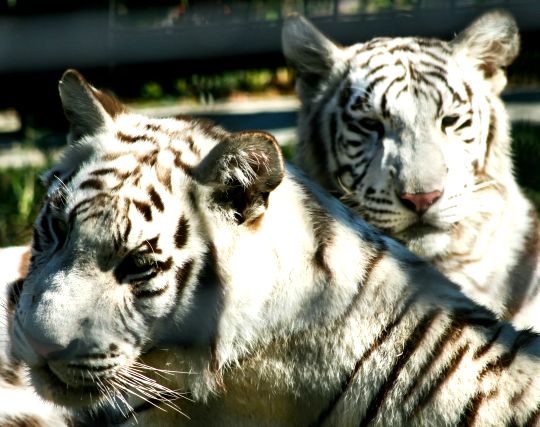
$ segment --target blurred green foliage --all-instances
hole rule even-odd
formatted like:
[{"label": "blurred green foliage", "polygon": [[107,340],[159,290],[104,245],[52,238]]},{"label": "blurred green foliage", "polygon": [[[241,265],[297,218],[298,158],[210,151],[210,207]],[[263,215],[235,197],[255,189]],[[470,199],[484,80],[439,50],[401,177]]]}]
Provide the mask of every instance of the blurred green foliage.
[{"label": "blurred green foliage", "polygon": [[167,93],[165,88],[157,82],[147,82],[141,89],[141,98],[145,100],[160,101],[167,98],[186,100],[191,100],[198,103],[207,104],[233,96],[238,93],[247,94],[266,94],[270,92],[285,93],[292,93],[294,88],[294,77],[291,71],[284,67],[272,69],[253,69],[229,71],[213,74],[194,74],[188,77],[176,79],[172,87]]},{"label": "blurred green foliage", "polygon": [[[9,169],[0,170],[0,247],[27,243],[30,239],[32,224],[41,205],[41,201],[44,196],[44,189],[38,176],[50,165],[46,165],[42,168],[31,167],[27,168]],[[535,204],[540,209],[540,149],[540,125],[527,123],[515,123],[513,127],[514,151],[515,167],[518,180],[524,188],[527,195]],[[284,154],[288,161],[292,159],[294,147],[290,145],[283,147]]]},{"label": "blurred green foliage", "polygon": [[0,247],[28,243],[31,237],[33,223],[41,206],[41,201],[44,197],[45,191],[39,177],[45,168],[27,167],[28,168],[6,169],[0,171]]}]

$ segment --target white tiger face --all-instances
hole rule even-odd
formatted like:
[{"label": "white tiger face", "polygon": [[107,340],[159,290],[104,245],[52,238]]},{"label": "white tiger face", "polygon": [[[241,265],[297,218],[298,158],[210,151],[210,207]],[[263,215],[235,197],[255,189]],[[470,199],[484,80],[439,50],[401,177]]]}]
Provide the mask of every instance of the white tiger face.
[{"label": "white tiger face", "polygon": [[502,68],[510,63],[517,54],[519,42],[514,21],[505,14],[493,13],[480,18],[452,42],[418,38],[379,38],[346,48],[338,48],[302,18],[290,20],[284,29],[283,40],[285,54],[298,73],[298,90],[303,103],[300,124],[299,164],[315,178],[343,195],[343,199],[371,223],[404,241],[420,255],[436,255],[444,250],[456,225],[469,218],[480,221],[482,216],[497,208],[497,175],[511,176],[511,165],[502,159],[509,147],[495,147],[499,135],[507,132],[506,116],[498,96],[506,81]]},{"label": "white tiger face", "polygon": [[15,351],[29,365],[33,382],[42,397],[65,406],[86,406],[97,403],[111,395],[110,389],[123,391],[141,388],[148,390],[144,368],[137,360],[140,355],[164,344],[207,349],[211,346],[222,295],[215,269],[216,253],[208,235],[208,221],[221,221],[229,227],[248,227],[264,214],[269,194],[280,182],[283,175],[283,163],[279,149],[273,137],[260,133],[229,134],[210,125],[192,120],[150,119],[126,113],[120,104],[91,86],[75,71],[67,71],[60,83],[60,91],[65,111],[72,124],[72,143],[61,162],[47,176],[48,193],[35,226],[31,264],[18,302],[12,331]]}]

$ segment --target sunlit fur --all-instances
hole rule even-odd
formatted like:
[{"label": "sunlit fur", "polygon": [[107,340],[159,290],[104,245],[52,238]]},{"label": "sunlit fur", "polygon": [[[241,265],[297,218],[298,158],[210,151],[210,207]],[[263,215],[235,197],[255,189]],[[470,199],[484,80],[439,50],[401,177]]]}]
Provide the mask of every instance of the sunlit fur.
[{"label": "sunlit fur", "polygon": [[20,247],[0,248],[0,264],[2,268],[0,275],[0,426],[7,426],[59,427],[68,425],[65,411],[39,398],[29,383],[26,370],[24,364],[13,356],[11,343],[8,333],[15,302],[19,293],[22,279],[26,273],[30,249],[30,247]]},{"label": "sunlit fur", "polygon": [[160,426],[239,426],[462,425],[478,426],[537,423],[540,418],[540,337],[528,331],[518,332],[466,298],[459,289],[431,267],[357,217],[294,169],[284,164],[279,147],[270,135],[258,132],[232,134],[192,119],[152,119],[132,114],[92,87],[75,71],[66,72],[59,87],[67,117],[72,121],[71,144],[60,163],[47,174],[48,192],[35,227],[32,260],[13,319],[12,338],[16,354],[28,364],[38,394],[66,407],[93,407],[100,419],[112,424]]},{"label": "sunlit fur", "polygon": [[[461,286],[465,293],[515,324],[540,330],[540,282],[538,265],[540,244],[536,212],[520,191],[513,175],[507,114],[499,95],[506,83],[504,68],[518,55],[519,39],[515,21],[504,12],[491,12],[478,19],[452,41],[411,37],[399,38],[378,38],[343,48],[337,46],[301,17],[294,17],[285,23],[283,38],[285,55],[298,72],[298,90],[302,103],[299,124],[298,164],[312,177],[333,192],[369,222],[406,244],[412,251],[435,264],[437,268]],[[418,211],[406,199],[408,195],[437,192],[443,193],[426,211]]]}]

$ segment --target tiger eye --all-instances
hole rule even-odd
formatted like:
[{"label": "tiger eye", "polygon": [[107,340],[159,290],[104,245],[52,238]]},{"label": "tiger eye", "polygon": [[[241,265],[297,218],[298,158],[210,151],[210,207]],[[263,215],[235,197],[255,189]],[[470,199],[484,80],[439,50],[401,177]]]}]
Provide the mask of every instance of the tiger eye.
[{"label": "tiger eye", "polygon": [[365,129],[371,132],[376,132],[381,138],[384,134],[384,126],[382,122],[376,119],[366,117],[359,119],[358,124]]}]

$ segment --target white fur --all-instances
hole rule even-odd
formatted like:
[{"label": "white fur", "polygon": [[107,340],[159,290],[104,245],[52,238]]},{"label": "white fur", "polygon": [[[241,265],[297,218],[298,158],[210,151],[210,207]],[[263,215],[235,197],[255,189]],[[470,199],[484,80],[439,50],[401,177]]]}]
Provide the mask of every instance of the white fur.
[{"label": "white fur", "polygon": [[[366,220],[405,243],[413,252],[430,261],[452,280],[459,284],[467,295],[520,327],[532,327],[540,331],[540,317],[535,313],[540,303],[539,250],[536,242],[540,233],[536,224],[536,213],[517,185],[512,168],[508,116],[499,95],[506,82],[503,69],[517,56],[519,41],[516,24],[511,17],[500,12],[491,12],[481,17],[450,42],[409,37],[378,39],[343,48],[334,45],[304,20],[293,17],[284,27],[284,52],[299,72],[298,91],[303,104],[299,122],[298,164],[315,179],[338,194]],[[421,217],[400,200],[400,194],[429,193],[436,189],[443,194]],[[380,138],[373,132],[364,135],[342,119],[346,112],[359,127],[366,118],[379,120],[385,132]],[[316,79],[304,81],[303,66],[315,60],[327,65]],[[293,36],[299,32],[317,46],[306,53]],[[326,59],[323,54],[330,44],[343,53]],[[456,117],[457,121],[449,127],[443,127],[444,118]],[[363,97],[367,106],[363,109],[354,107]],[[336,130],[329,129],[333,119],[336,123]]]},{"label": "white fur", "polygon": [[[143,165],[119,186],[108,178],[84,187],[93,172],[128,164],[106,155],[118,152],[128,159],[143,154],[147,143],[112,141],[111,136],[145,129],[144,119],[126,114],[113,121],[114,133],[102,128],[86,140],[88,157],[79,165],[59,163],[58,175],[75,168],[75,176],[65,177],[67,200],[54,211],[47,204],[40,215],[72,217],[67,236],[55,236],[62,245],[48,244],[42,237],[34,242],[35,255],[13,323],[13,343],[17,354],[28,363],[37,392],[65,406],[101,407],[112,424],[162,426],[296,426],[317,423],[330,426],[369,425],[455,425],[474,405],[476,396],[485,396],[474,413],[477,425],[499,425],[513,420],[517,425],[538,414],[540,401],[540,337],[530,332],[517,333],[510,325],[496,322],[491,313],[474,304],[436,270],[358,218],[291,167],[284,166],[275,139],[260,133],[229,134],[217,128],[202,128],[195,122],[180,121],[186,130],[171,137],[170,144],[190,150],[189,135],[200,148],[196,163],[170,170],[171,186],[157,184],[164,165],[157,162]],[[153,240],[153,252],[144,254],[163,269],[141,283],[128,280],[131,269],[139,268],[129,256]],[[133,206],[136,200],[147,203],[149,184],[158,189],[164,209],[152,204],[151,213]],[[104,205],[97,197],[90,210],[76,210],[78,202],[97,193],[112,197]],[[152,121],[158,132],[167,133],[170,121]],[[151,398],[160,408],[143,408],[141,397]],[[91,400],[87,386],[101,383],[105,389],[96,391]],[[188,393],[187,400],[172,390]],[[510,359],[507,365],[489,364]],[[428,388],[439,386],[429,397]],[[52,358],[44,349],[55,349]],[[55,200],[54,187],[48,197]]]}]

